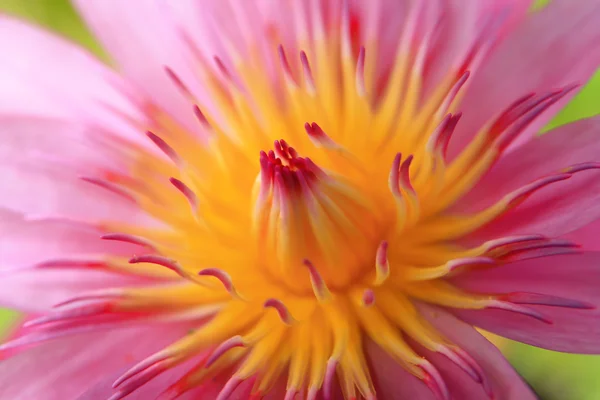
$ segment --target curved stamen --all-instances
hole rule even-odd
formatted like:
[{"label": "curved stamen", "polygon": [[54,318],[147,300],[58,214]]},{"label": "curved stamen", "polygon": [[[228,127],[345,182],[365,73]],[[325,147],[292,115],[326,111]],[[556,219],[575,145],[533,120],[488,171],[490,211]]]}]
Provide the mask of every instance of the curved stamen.
[{"label": "curved stamen", "polygon": [[484,265],[485,266],[496,265],[496,260],[492,258],[479,256],[481,257],[468,257],[451,260],[442,265],[433,267],[406,267],[408,279],[416,281],[436,279],[445,276],[458,269],[463,267]]},{"label": "curved stamen", "polygon": [[315,267],[310,261],[305,259],[303,263],[308,269],[310,274],[310,278],[314,293],[318,300],[322,302],[328,299],[331,295],[324,280],[322,278],[318,271]]},{"label": "curved stamen", "polygon": [[161,351],[150,356],[135,365],[128,370],[119,377],[112,385],[113,388],[117,388],[121,386],[129,380],[140,373],[149,368],[155,365],[169,361],[173,356],[173,354],[167,351]]},{"label": "curved stamen", "polygon": [[80,179],[87,182],[107,190],[115,194],[119,195],[132,202],[137,204],[137,200],[134,194],[133,194],[124,188],[119,185],[103,179],[92,177],[85,176],[81,176]]},{"label": "curved stamen", "polygon": [[58,311],[51,314],[46,314],[40,317],[28,321],[23,324],[24,327],[31,327],[54,323],[62,322],[70,320],[101,315],[109,312],[116,306],[114,301],[99,300],[101,301],[92,302],[80,306]]},{"label": "curved stamen", "polygon": [[134,378],[133,378],[128,382],[120,386],[115,394],[108,399],[111,400],[120,400],[127,396],[145,384],[164,372],[170,368],[166,359],[164,362],[159,362],[153,365],[142,371]]},{"label": "curved stamen", "polygon": [[173,177],[169,178],[169,180],[172,185],[184,195],[190,205],[195,215],[198,211],[199,203],[198,198],[194,191],[188,186],[180,180]]},{"label": "curved stamen", "polygon": [[213,365],[215,361],[228,351],[236,347],[245,347],[246,345],[242,337],[238,335],[228,339],[220,344],[211,354],[208,358],[205,364],[204,368],[208,368]]},{"label": "curved stamen", "polygon": [[356,68],[356,83],[357,93],[359,97],[366,97],[365,72],[365,47],[361,46],[358,56]]},{"label": "curved stamen", "polygon": [[135,256],[130,259],[129,263],[133,264],[142,263],[149,263],[159,265],[167,268],[171,270],[180,274],[185,272],[183,268],[174,260],[162,256],[154,255],[144,255],[140,256]]},{"label": "curved stamen", "polygon": [[454,84],[448,92],[448,93],[442,104],[439,108],[438,115],[441,115],[446,112],[451,106],[455,100],[458,94],[469,78],[470,76],[470,71],[466,70],[462,74]]},{"label": "curved stamen", "polygon": [[223,270],[216,268],[209,268],[199,271],[198,274],[200,276],[210,276],[214,277],[220,281],[224,287],[234,298],[241,299],[240,295],[239,295],[234,286],[231,278],[229,274]]},{"label": "curved stamen", "polygon": [[401,199],[401,195],[399,183],[400,179],[400,167],[402,159],[401,153],[397,153],[393,161],[389,176],[388,182],[389,188],[393,195],[399,200]]},{"label": "curved stamen", "polygon": [[576,252],[579,246],[577,244],[564,240],[559,240],[543,239],[545,240],[533,241],[524,243],[521,245],[516,244],[512,246],[508,246],[504,251],[496,255],[497,258],[503,261],[512,261],[510,262],[540,257],[545,255],[562,254]]},{"label": "curved stamen", "polygon": [[146,131],[146,135],[165,155],[176,165],[180,166],[182,163],[182,159],[174,149],[165,141],[162,138],[150,131]]},{"label": "curved stamen", "polygon": [[169,79],[173,82],[178,89],[187,99],[192,100],[194,99],[194,96],[189,89],[183,82],[179,75],[174,72],[174,70],[165,65],[164,70]]},{"label": "curved stamen", "polygon": [[409,169],[413,159],[413,155],[409,155],[400,166],[399,175],[399,184],[402,189],[412,194],[416,194],[411,182],[409,174]]},{"label": "curved stamen", "polygon": [[534,318],[549,325],[553,324],[553,321],[539,312],[531,308],[525,307],[505,301],[499,300],[490,300],[487,304],[487,308],[492,308],[504,310],[514,312]]},{"label": "curved stamen", "polygon": [[387,253],[388,247],[388,241],[382,241],[378,247],[376,255],[376,276],[374,284],[377,286],[381,285],[388,277],[390,273],[390,267]]},{"label": "curved stamen", "polygon": [[231,396],[235,390],[243,381],[244,380],[234,375],[226,382],[222,389],[219,393],[216,400],[227,400],[231,398]]},{"label": "curved stamen", "polygon": [[170,270],[174,272],[180,276],[188,280],[192,281],[201,285],[204,285],[204,282],[200,281],[198,278],[187,271],[176,261],[172,259],[165,257],[157,255],[142,255],[132,257],[129,261],[130,264],[146,263],[153,264],[165,267]]},{"label": "curved stamen", "polygon": [[308,59],[306,54],[303,50],[300,53],[300,58],[303,74],[304,81],[307,89],[308,93],[314,96],[316,93],[316,86]]},{"label": "curved stamen", "polygon": [[441,346],[437,351],[445,356],[470,376],[475,382],[481,383],[483,380],[482,376],[479,371],[472,367],[472,365],[466,362],[463,357],[458,354],[455,350],[450,348],[446,346]]},{"label": "curved stamen", "polygon": [[558,307],[581,309],[594,309],[597,307],[593,304],[573,299],[564,298],[556,296],[535,293],[525,292],[514,292],[506,294],[497,297],[498,300],[509,302],[515,304],[540,305]]},{"label": "curved stamen", "polygon": [[294,87],[298,87],[298,83],[296,81],[294,77],[283,46],[279,44],[278,49],[278,54],[280,63],[286,83]]},{"label": "curved stamen", "polygon": [[274,308],[277,312],[281,320],[287,325],[292,325],[295,321],[291,314],[283,302],[277,299],[272,298],[265,301],[263,307],[268,308]]},{"label": "curved stamen", "polygon": [[133,235],[121,233],[111,233],[107,234],[101,235],[101,239],[106,240],[113,241],[117,241],[127,243],[134,244],[148,248],[155,251],[155,245],[151,243],[148,239],[140,237]]},{"label": "curved stamen", "polygon": [[200,123],[203,128],[208,132],[212,132],[212,127],[210,123],[198,105],[194,105],[193,108],[194,114],[196,118]]},{"label": "curved stamen", "polygon": [[214,56],[213,59],[217,68],[225,80],[231,84],[238,90],[243,91],[243,86],[237,76],[233,74],[231,70],[226,66],[221,58],[217,56]]},{"label": "curved stamen", "polygon": [[334,378],[335,374],[338,364],[338,360],[332,357],[328,361],[326,367],[326,371],[324,379],[323,388],[323,394],[325,400],[330,400],[332,397],[332,391]]},{"label": "curved stamen", "polygon": [[340,146],[331,139],[316,122],[311,123],[313,124],[305,123],[305,129],[312,143],[317,147],[321,147],[329,149],[340,149]]},{"label": "curved stamen", "polygon": [[514,125],[503,133],[498,139],[498,146],[502,151],[508,147],[520,134],[527,127],[540,115],[557,102],[580,85],[571,85],[559,91],[544,97],[538,102],[534,102],[532,106],[526,110]]},{"label": "curved stamen", "polygon": [[286,390],[286,394],[284,398],[284,400],[294,400],[299,392],[299,390],[295,388],[290,388]]},{"label": "curved stamen", "polygon": [[89,291],[79,295],[74,296],[55,304],[53,307],[55,308],[59,308],[75,303],[83,301],[95,300],[112,299],[117,299],[121,298],[126,295],[124,289],[110,288],[112,289],[101,289],[93,291]]},{"label": "curved stamen", "polygon": [[505,203],[507,208],[511,208],[515,207],[527,199],[531,195],[538,190],[550,184],[568,179],[573,175],[570,174],[558,174],[538,179],[533,182],[518,189],[506,196],[503,200]]},{"label": "curved stamen", "polygon": [[422,370],[424,375],[422,379],[423,379],[424,383],[428,386],[437,398],[441,400],[450,400],[450,394],[446,384],[443,379],[438,370],[429,362],[425,361],[419,366]]},{"label": "curved stamen", "polygon": [[484,250],[484,253],[489,253],[496,254],[496,251],[502,252],[506,248],[510,248],[514,245],[518,245],[529,242],[534,241],[538,241],[544,239],[544,235],[518,235],[516,236],[509,236],[497,239],[494,239],[486,242],[481,246]]}]

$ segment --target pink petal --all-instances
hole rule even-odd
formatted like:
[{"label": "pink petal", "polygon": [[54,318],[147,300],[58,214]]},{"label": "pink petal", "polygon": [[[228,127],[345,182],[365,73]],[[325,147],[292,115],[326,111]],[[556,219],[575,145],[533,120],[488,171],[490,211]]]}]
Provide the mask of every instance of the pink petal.
[{"label": "pink petal", "polygon": [[[94,263],[99,265],[109,256],[127,256],[144,251],[139,246],[118,242],[101,240],[100,231],[92,226],[71,221],[55,219],[28,220],[18,213],[0,209],[0,274],[3,284],[3,289],[0,293],[0,305],[21,310],[34,311],[43,311],[63,300],[89,290],[132,285],[141,283],[142,278],[106,272],[99,269],[94,269]],[[69,262],[78,262],[82,265],[78,268],[68,268]]]},{"label": "pink petal", "polygon": [[369,365],[377,396],[382,399],[389,400],[420,399],[418,400],[434,400],[436,399],[432,391],[419,379],[408,372],[385,351],[382,349],[370,339],[366,339],[364,345],[367,361]]},{"label": "pink petal", "polygon": [[15,270],[31,267],[41,262],[63,259],[71,259],[100,260],[107,255],[120,255],[125,257],[135,253],[139,253],[142,249],[138,246],[112,241],[101,240],[102,232],[96,228],[87,224],[64,220],[52,219],[27,220],[20,214],[0,209],[0,271]]},{"label": "pink petal", "polygon": [[481,310],[455,310],[456,314],[466,321],[503,336],[537,346],[565,352],[594,354],[600,352],[600,313],[597,309],[600,304],[600,252],[551,256],[520,261],[485,270],[470,271],[454,279],[458,286],[474,292],[500,294],[515,292],[526,292],[550,295],[587,303],[597,308],[592,309],[579,309],[533,305],[526,305],[541,313],[552,321],[551,325],[544,323],[523,315],[508,311],[487,309]]},{"label": "pink petal", "polygon": [[[597,138],[600,133],[600,118],[595,117],[565,125],[530,141],[503,157],[499,161],[467,195],[456,204],[455,211],[466,212],[481,209],[497,201],[510,192],[539,178],[558,173],[565,168],[573,165],[599,162],[600,143]],[[558,236],[582,227],[600,217],[600,204],[598,197],[600,190],[600,172],[597,168],[577,173],[567,180],[552,184],[538,191],[523,203],[503,217],[475,234],[483,238],[497,237],[525,233],[542,233],[548,236]]]},{"label": "pink petal", "polygon": [[[112,377],[130,367],[138,361],[152,354],[184,336],[194,325],[171,324],[166,326],[146,326],[121,330],[102,331],[57,339],[43,344],[5,360],[0,363],[0,375],[3,379],[3,383],[0,387],[0,398],[19,400],[40,399],[54,400],[65,399],[77,399],[108,376]],[[156,389],[149,385],[132,398],[144,399],[156,394]],[[170,384],[169,379],[156,382],[163,388]],[[174,370],[171,374],[171,382],[173,377],[184,372]],[[82,398],[107,398],[107,397],[87,397]]]},{"label": "pink petal", "polygon": [[130,276],[126,276],[93,269],[85,270],[45,269],[30,269],[2,275],[3,289],[0,293],[0,306],[27,312],[40,312],[47,311],[60,302],[92,290],[132,286],[143,284],[143,279]]},{"label": "pink petal", "polygon": [[[515,371],[497,348],[471,326],[458,319],[449,313],[437,307],[425,304],[417,304],[422,316],[427,320],[453,343],[469,354],[482,368],[491,387],[496,399],[507,399],[532,400],[537,399],[529,388]],[[483,389],[482,385],[476,382],[454,364],[444,357],[436,353],[424,352],[427,357],[436,365],[449,387],[454,399],[475,400],[488,398]]]},{"label": "pink petal", "polygon": [[[174,370],[166,371],[126,397],[126,400],[136,400],[157,399],[162,392],[171,385],[176,382],[178,378],[182,376],[184,368],[175,368]],[[193,389],[177,397],[178,400],[216,399],[226,381],[221,380],[217,380],[213,378],[206,384]],[[90,400],[107,399],[116,393],[116,389],[112,388],[112,383],[118,378],[120,374],[116,374],[104,378],[98,383],[80,396],[76,400]],[[248,400],[246,393],[252,389],[250,381],[240,384],[227,400]],[[283,395],[286,395],[284,390]],[[277,399],[282,399],[282,396]]]},{"label": "pink petal", "polygon": [[120,77],[85,51],[49,32],[30,26],[23,22],[1,15],[0,20],[0,68],[3,78],[3,88],[0,94],[0,115],[21,115],[83,120],[117,127],[121,132],[136,133],[108,109],[107,105],[134,119],[144,121],[143,117],[136,105],[138,98]]},{"label": "pink petal", "polygon": [[[108,170],[117,172],[124,171],[127,167],[126,157],[100,141],[94,141],[94,136],[82,125],[72,122],[45,118],[17,117],[6,117],[0,117],[2,136],[0,147],[0,207],[7,208],[35,217],[66,217],[91,221],[124,219],[141,221],[141,215],[135,204],[123,197],[81,179],[81,176],[97,176]],[[105,132],[98,132],[99,137]]]},{"label": "pink petal", "polygon": [[117,3],[98,0],[77,0],[73,2],[94,33],[112,57],[126,78],[136,85],[137,89],[146,94],[153,103],[176,119],[192,132],[198,129],[191,104],[167,75],[164,67],[170,67],[185,84],[190,89],[202,99],[203,88],[197,78],[198,70],[186,55],[189,51],[180,32],[180,28],[175,21],[170,8],[170,2],[142,1]]},{"label": "pink petal", "polygon": [[[492,43],[505,35],[524,19],[533,0],[496,0],[474,3],[468,0],[450,0],[441,3],[439,16],[431,21],[437,25],[436,40],[431,43],[432,48],[430,57],[428,58],[424,85],[427,90],[432,90],[439,81],[447,76],[449,71],[458,71],[471,51],[480,46],[489,49]],[[468,67],[472,72],[476,72],[477,63]],[[482,54],[486,54],[485,49]]]},{"label": "pink petal", "polygon": [[[470,83],[470,87],[460,107],[464,113],[450,144],[450,154],[454,154],[463,147],[484,124],[518,98],[529,92],[545,92],[574,83],[584,84],[596,70],[600,62],[600,49],[595,45],[600,38],[600,26],[596,22],[600,17],[600,4],[596,1],[555,0],[542,10],[532,14],[516,27],[495,50],[474,75]],[[551,119],[553,115],[565,105],[573,95],[569,95],[547,110],[524,132],[517,142],[521,144],[528,140]],[[572,40],[572,32],[577,32],[577,40]]]},{"label": "pink petal", "polygon": [[600,251],[600,218],[582,227],[561,237],[562,238],[576,244],[580,246],[582,250],[589,251]]}]

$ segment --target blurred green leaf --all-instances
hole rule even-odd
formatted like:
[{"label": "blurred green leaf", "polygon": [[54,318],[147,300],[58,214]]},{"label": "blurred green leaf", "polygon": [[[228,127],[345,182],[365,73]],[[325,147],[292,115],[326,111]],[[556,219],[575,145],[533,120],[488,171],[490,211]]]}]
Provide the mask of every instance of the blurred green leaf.
[{"label": "blurred green leaf", "polygon": [[600,72],[597,72],[593,78],[589,82],[574,99],[570,102],[568,106],[562,110],[544,130],[545,131],[576,120],[589,117],[600,114]]},{"label": "blurred green leaf", "polygon": [[535,9],[533,10],[539,9],[543,7],[548,4],[550,0],[535,0],[532,8]]},{"label": "blurred green leaf", "polygon": [[12,310],[0,309],[0,341],[8,331],[9,328],[18,317],[18,313]]},{"label": "blurred green leaf", "polygon": [[600,357],[593,355],[582,355],[559,353],[514,342],[505,347],[505,352],[513,365],[534,388],[543,400],[600,400],[600,382],[598,375],[600,368]]},{"label": "blurred green leaf", "polygon": [[77,14],[68,0],[0,0],[0,11],[23,18],[54,31],[86,47],[99,56],[104,58],[102,50],[90,32]]}]

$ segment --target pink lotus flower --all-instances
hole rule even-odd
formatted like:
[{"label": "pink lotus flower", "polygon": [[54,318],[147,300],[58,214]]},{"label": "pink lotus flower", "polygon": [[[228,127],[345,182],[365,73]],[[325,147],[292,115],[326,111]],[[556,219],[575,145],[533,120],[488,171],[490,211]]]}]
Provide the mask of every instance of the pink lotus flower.
[{"label": "pink lotus flower", "polygon": [[537,346],[568,352],[600,353],[600,326],[599,179],[600,119],[590,118],[535,136],[597,68],[600,61],[600,2],[555,0],[545,10],[529,15],[530,0],[362,1],[127,1],[77,0],[77,6],[113,58],[118,73],[63,40],[4,16],[0,21],[1,125],[0,260],[3,304],[27,312],[29,317],[0,349],[1,399],[175,399],[323,398],[328,399],[531,399],[535,397],[493,346],[473,326]]}]

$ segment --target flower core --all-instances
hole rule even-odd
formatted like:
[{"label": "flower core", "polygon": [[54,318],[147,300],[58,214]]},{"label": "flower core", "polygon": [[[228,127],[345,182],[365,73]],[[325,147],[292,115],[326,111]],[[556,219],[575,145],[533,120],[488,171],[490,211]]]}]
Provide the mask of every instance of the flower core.
[{"label": "flower core", "polygon": [[[213,103],[212,109],[200,109],[195,98],[174,71],[167,70],[175,85],[190,99],[190,112],[195,112],[205,137],[199,138],[152,105],[147,107],[154,120],[152,126],[144,127],[154,147],[125,144],[132,157],[131,176],[107,175],[105,180],[92,182],[120,192],[140,205],[158,224],[152,227],[106,222],[104,239],[131,242],[147,249],[129,259],[110,258],[104,266],[123,273],[150,276],[157,284],[93,293],[64,302],[53,314],[31,322],[30,326],[73,322],[84,325],[103,315],[111,322],[153,318],[167,321],[198,319],[198,328],[167,348],[132,367],[115,383],[117,400],[162,372],[193,359],[196,364],[166,393],[175,396],[217,377],[229,377],[218,398],[225,399],[243,382],[253,382],[250,392],[259,397],[267,393],[282,376],[287,376],[287,399],[300,392],[312,400],[320,391],[328,399],[336,379],[346,399],[374,399],[376,394],[362,345],[367,339],[375,342],[407,370],[424,381],[439,398],[449,398],[448,390],[436,368],[414,349],[415,344],[447,357],[490,391],[483,372],[471,357],[443,337],[418,313],[418,300],[452,308],[503,308],[546,321],[543,315],[521,304],[561,304],[559,299],[529,294],[466,293],[453,286],[448,278],[470,268],[486,268],[546,248],[570,247],[539,236],[506,237],[471,246],[461,240],[520,203],[536,190],[588,167],[578,166],[546,177],[512,193],[476,213],[461,214],[451,211],[517,135],[538,115],[570,91],[572,87],[545,94],[524,96],[489,122],[457,156],[449,157],[446,150],[462,115],[456,110],[470,72],[490,45],[483,40],[432,89],[423,87],[430,32],[417,34],[418,14],[409,19],[391,67],[383,74],[376,72],[378,49],[375,42],[359,47],[351,16],[343,11],[336,29],[315,23],[314,36],[299,35],[297,49],[284,48],[274,36],[269,50],[255,45],[246,55],[232,50],[230,64],[217,58],[211,63],[198,54],[198,65]],[[265,54],[272,49],[279,64],[271,70],[265,69]]]}]

